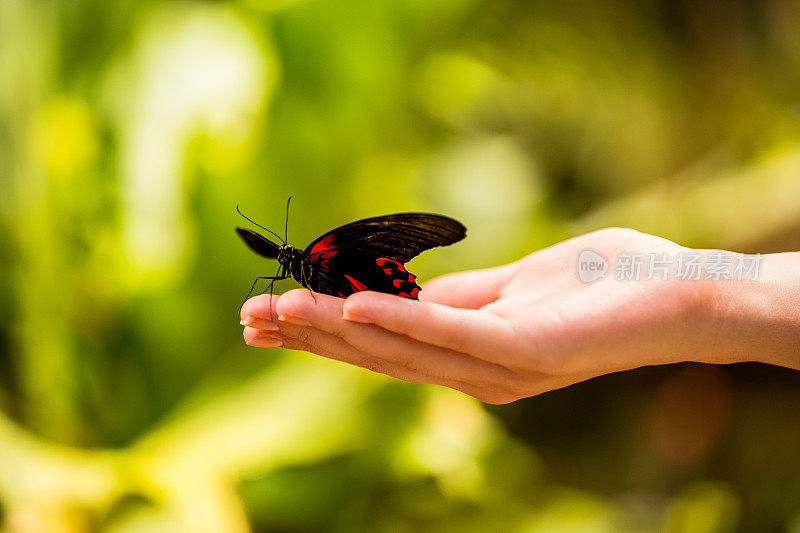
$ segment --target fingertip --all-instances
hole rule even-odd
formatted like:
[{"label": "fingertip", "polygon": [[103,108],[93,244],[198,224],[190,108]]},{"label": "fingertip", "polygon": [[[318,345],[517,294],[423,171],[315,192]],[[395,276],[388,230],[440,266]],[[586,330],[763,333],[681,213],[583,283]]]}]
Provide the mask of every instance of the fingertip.
[{"label": "fingertip", "polygon": [[347,321],[360,323],[367,324],[372,323],[372,320],[367,317],[352,313],[352,312],[345,310],[342,314],[342,318]]},{"label": "fingertip", "polygon": [[347,320],[356,322],[369,323],[373,323],[386,314],[387,309],[396,309],[411,305],[414,300],[399,297],[395,295],[373,291],[362,291],[349,296],[345,301],[342,308],[342,317]]},{"label": "fingertip", "polygon": [[315,304],[314,299],[307,289],[297,288],[299,289],[293,289],[283,294],[279,303],[275,308],[279,316],[283,315],[298,316],[307,316],[313,308]]},{"label": "fingertip", "polygon": [[245,301],[240,310],[240,317],[243,321],[247,316],[252,316],[262,318],[267,318],[271,317],[270,306],[274,308],[279,300],[279,295],[262,294],[253,297]]},{"label": "fingertip", "polygon": [[363,315],[369,312],[375,305],[379,305],[382,297],[388,296],[385,294],[373,291],[360,291],[348,296],[343,303],[343,316],[350,316]]},{"label": "fingertip", "polygon": [[258,336],[259,330],[253,327],[245,326],[243,329],[243,336],[245,343],[250,343],[254,338]]},{"label": "fingertip", "polygon": [[267,331],[250,327],[245,327],[244,329],[243,336],[246,344],[250,346],[266,348],[273,347],[279,347],[284,345],[284,337],[279,332],[273,331]]},{"label": "fingertip", "polygon": [[342,318],[350,322],[369,323],[370,321],[366,316],[368,307],[367,305],[369,298],[367,291],[361,291],[353,294],[346,298],[342,307]]},{"label": "fingertip", "polygon": [[[460,286],[458,278],[455,274],[446,274],[426,282],[421,285],[421,289],[417,296],[418,300],[433,303],[437,303],[446,302],[452,299],[455,295],[459,293]],[[461,285],[464,285],[462,280]]]},{"label": "fingertip", "polygon": [[240,321],[240,325],[252,327],[257,329],[269,331],[275,331],[279,330],[278,326],[274,323],[272,318],[263,318],[255,317],[251,315],[247,315],[245,318]]},{"label": "fingertip", "polygon": [[244,320],[248,316],[252,316],[254,310],[256,305],[254,302],[254,298],[250,298],[243,303],[240,309],[240,319]]},{"label": "fingertip", "polygon": [[297,317],[314,321],[313,320],[321,315],[334,311],[337,313],[341,312],[342,299],[334,296],[318,293],[313,293],[307,289],[294,289],[282,295],[280,303],[276,307],[277,315],[282,316]]}]

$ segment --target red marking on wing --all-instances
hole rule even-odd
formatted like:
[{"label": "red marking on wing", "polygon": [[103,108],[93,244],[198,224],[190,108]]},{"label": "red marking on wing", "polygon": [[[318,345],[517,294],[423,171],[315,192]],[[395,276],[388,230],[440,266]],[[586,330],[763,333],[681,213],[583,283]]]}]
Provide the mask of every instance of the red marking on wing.
[{"label": "red marking on wing", "polygon": [[329,250],[333,248],[334,234],[329,234],[319,241],[313,246],[309,252],[309,254],[313,254],[324,251]]},{"label": "red marking on wing", "polygon": [[[395,268],[383,268],[383,273],[391,278],[392,284],[395,288],[400,289],[402,283],[406,283],[415,284],[416,276],[408,272],[402,264],[395,260],[387,258],[377,258],[375,263],[379,266],[390,265]],[[417,287],[415,293],[413,289],[411,293],[401,292],[397,295],[409,298],[415,298],[419,290]],[[400,275],[401,272],[406,275]]]},{"label": "red marking on wing", "polygon": [[383,266],[387,263],[389,263],[393,265],[397,268],[405,271],[405,269],[402,264],[397,261],[387,258],[386,258],[381,257],[376,259],[376,263],[377,265],[382,267]]},{"label": "red marking on wing", "polygon": [[328,270],[328,260],[338,254],[338,250],[321,250],[320,252],[313,254],[314,255],[309,254],[309,260],[311,264],[316,266],[319,270],[326,271]]},{"label": "red marking on wing", "polygon": [[348,279],[348,280],[356,291],[363,291],[368,290],[367,286],[358,280],[346,274],[343,276]]},{"label": "red marking on wing", "polygon": [[416,298],[420,290],[420,288],[418,287],[416,287],[411,290],[410,295],[412,298]]}]

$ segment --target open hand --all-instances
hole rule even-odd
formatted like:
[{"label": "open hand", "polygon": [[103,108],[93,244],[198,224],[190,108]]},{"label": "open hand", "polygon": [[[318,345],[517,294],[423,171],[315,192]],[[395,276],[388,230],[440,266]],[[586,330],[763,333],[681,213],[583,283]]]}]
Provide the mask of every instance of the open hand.
[{"label": "open hand", "polygon": [[628,229],[610,228],[573,238],[504,266],[444,275],[425,284],[417,301],[375,292],[360,292],[343,299],[298,289],[273,297],[271,311],[269,295],[256,296],[245,303],[241,311],[245,340],[249,345],[264,347],[281,346],[315,353],[409,381],[436,384],[454,388],[488,403],[506,403],[600,375],[641,366],[689,360],[726,363],[719,346],[714,282],[673,279],[617,281],[611,271],[604,279],[586,284],[576,275],[579,252],[589,248],[609,259],[624,251],[673,254],[689,250],[667,240]]}]

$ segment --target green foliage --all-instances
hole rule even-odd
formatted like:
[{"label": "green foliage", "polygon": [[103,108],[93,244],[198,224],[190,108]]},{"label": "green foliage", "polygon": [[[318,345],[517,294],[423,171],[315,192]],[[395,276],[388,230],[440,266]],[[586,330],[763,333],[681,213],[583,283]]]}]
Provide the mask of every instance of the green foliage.
[{"label": "green foliage", "polygon": [[[691,245],[767,252],[800,246],[800,39],[800,6],[791,1],[678,3],[662,1],[298,0],[184,1],[0,0],[0,529],[11,532],[295,531],[726,532],[735,530],[782,531],[800,524],[800,388],[795,375],[760,369],[724,370],[696,383],[680,368],[625,373],[491,410],[456,392],[398,382],[309,355],[247,348],[241,340],[236,310],[252,278],[273,268],[244,248],[234,235],[236,203],[265,226],[282,228],[285,197],[294,195],[289,240],[301,247],[324,230],[356,218],[403,210],[438,211],[463,220],[469,239],[414,260],[422,281],[448,271],[500,264],[579,232],[610,225],[628,225]],[[667,399],[687,378],[708,400],[735,397],[722,411],[685,413]],[[692,427],[724,428],[686,441],[685,420]]]}]

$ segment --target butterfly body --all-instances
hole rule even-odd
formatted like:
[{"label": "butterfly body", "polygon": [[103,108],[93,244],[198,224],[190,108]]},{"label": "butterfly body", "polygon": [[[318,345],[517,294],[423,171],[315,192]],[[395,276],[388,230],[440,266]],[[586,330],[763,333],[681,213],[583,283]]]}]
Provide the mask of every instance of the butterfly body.
[{"label": "butterfly body", "polygon": [[416,300],[420,289],[416,282],[416,277],[405,269],[404,263],[423,251],[438,246],[448,245],[463,239],[466,229],[458,222],[445,216],[420,213],[401,213],[360,220],[337,228],[319,237],[303,251],[286,244],[276,244],[254,231],[237,228],[239,235],[253,251],[265,257],[277,259],[279,266],[277,275],[265,279],[278,280],[292,277],[305,287],[317,292],[342,297],[364,290],[378,291]]}]

